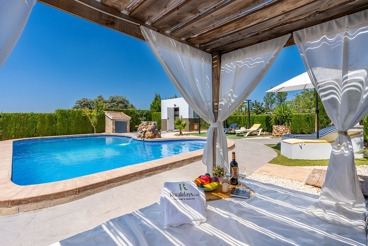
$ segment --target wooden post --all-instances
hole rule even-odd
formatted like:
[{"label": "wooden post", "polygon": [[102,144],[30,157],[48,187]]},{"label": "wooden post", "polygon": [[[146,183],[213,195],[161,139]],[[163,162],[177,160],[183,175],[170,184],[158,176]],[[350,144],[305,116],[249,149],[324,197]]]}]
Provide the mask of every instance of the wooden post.
[{"label": "wooden post", "polygon": [[[216,51],[212,53],[212,99],[213,111],[215,119],[215,123],[216,122],[218,118],[218,114],[219,94],[220,81],[221,65],[221,56],[220,52]],[[214,130],[213,141],[213,147],[212,145],[213,151],[213,168],[215,168],[217,164],[216,161],[216,145],[217,133],[218,135],[217,129]]]}]

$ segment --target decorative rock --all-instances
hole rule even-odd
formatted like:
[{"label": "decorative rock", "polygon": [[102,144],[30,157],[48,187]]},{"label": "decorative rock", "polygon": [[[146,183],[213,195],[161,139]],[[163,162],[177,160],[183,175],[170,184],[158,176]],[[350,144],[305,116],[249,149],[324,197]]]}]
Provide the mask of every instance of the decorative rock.
[{"label": "decorative rock", "polygon": [[285,134],[290,134],[291,132],[290,127],[282,125],[273,125],[272,128],[273,129],[272,132],[272,136],[275,137],[279,137]]},{"label": "decorative rock", "polygon": [[161,133],[158,131],[156,122],[142,122],[138,127],[137,132],[138,130],[137,138],[146,139],[162,138],[161,137]]}]

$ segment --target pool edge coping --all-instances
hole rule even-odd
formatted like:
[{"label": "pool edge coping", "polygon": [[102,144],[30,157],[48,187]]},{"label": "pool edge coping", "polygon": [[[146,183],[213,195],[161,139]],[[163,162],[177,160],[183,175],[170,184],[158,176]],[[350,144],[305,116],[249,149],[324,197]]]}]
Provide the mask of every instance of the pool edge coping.
[{"label": "pool edge coping", "polygon": [[[54,136],[46,137],[28,138],[0,141],[0,177],[0,216],[41,209],[77,200],[90,195],[110,189],[114,187],[134,181],[139,177],[147,177],[165,171],[180,167],[202,159],[204,149],[168,157],[156,160],[145,162],[131,166],[123,167],[66,180],[42,184],[22,186],[16,184],[11,181],[12,163],[12,149],[14,141],[30,139],[51,138]],[[186,140],[193,140],[204,139],[203,137],[185,136],[186,137],[163,138],[152,140],[143,140],[146,141]],[[56,137],[96,136],[96,134],[80,134],[76,135],[71,135],[55,136]],[[228,146],[228,150],[235,148],[235,141],[227,140]],[[123,136],[132,137],[122,134],[112,134],[97,134],[101,136]]]}]

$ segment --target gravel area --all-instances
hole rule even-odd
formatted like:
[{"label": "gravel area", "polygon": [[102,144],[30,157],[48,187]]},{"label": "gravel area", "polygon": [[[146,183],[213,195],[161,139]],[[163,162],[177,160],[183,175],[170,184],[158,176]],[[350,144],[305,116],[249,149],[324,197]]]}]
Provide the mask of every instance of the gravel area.
[{"label": "gravel area", "polygon": [[320,194],[320,188],[312,187],[314,186],[305,185],[303,182],[295,181],[287,179],[279,178],[261,174],[254,173],[250,175],[247,178],[259,181],[265,183],[267,183],[283,187],[290,189],[308,193],[315,194]]},{"label": "gravel area", "polygon": [[[247,178],[259,181],[265,183],[267,183],[295,190],[313,194],[320,194],[320,188],[312,187],[314,186],[305,185],[303,182],[295,181],[287,179],[280,178],[254,173],[248,176],[247,177]],[[357,171],[358,175],[368,176],[368,166],[357,166]],[[313,169],[313,168],[326,170],[328,166],[300,166],[303,168]]]}]

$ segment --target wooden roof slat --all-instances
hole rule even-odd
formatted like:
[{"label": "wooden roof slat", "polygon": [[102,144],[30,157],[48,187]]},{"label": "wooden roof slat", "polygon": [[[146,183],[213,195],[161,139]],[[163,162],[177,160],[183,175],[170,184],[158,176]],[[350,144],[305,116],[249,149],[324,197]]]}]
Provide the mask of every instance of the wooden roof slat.
[{"label": "wooden roof slat", "polygon": [[132,0],[101,0],[100,2],[103,4],[110,6],[120,11],[120,12],[128,6]]},{"label": "wooden roof slat", "polygon": [[180,36],[188,38],[188,37],[192,37],[197,35],[205,30],[210,30],[214,28],[214,23],[221,21],[225,24],[226,22],[230,22],[240,14],[261,4],[265,2],[265,0],[246,0],[248,1],[240,0],[235,0],[230,2],[226,5],[221,6],[221,8],[217,8],[200,16],[189,23],[187,23],[179,28],[172,31],[172,34],[176,36]]},{"label": "wooden roof slat", "polygon": [[189,0],[184,3],[181,7],[172,12],[167,14],[154,22],[153,21],[153,26],[161,30],[172,32],[171,28],[174,28],[179,25],[183,25],[184,26],[195,21],[197,21],[204,16],[209,14],[217,10],[216,6],[221,6],[232,2],[237,0],[215,0],[217,1],[209,0],[204,0],[200,1],[196,0]]},{"label": "wooden roof slat", "polygon": [[[333,19],[360,11],[368,9],[368,0],[103,0],[99,2],[95,0],[37,0],[49,5],[85,19],[140,39],[144,40],[138,25],[143,25],[164,35],[191,46],[210,53],[215,52],[224,53],[265,41],[314,25]],[[287,45],[295,44],[292,37],[288,40]]]},{"label": "wooden roof slat", "polygon": [[[323,11],[318,11],[311,13],[303,18],[297,19],[292,22],[286,23],[282,23],[276,27],[269,28],[268,30],[256,35],[228,44],[218,47],[213,50],[221,50],[222,53],[226,53],[242,47],[246,47],[281,36],[288,34],[301,29],[300,27],[306,28],[312,26],[338,18],[346,15],[355,13],[363,10],[368,9],[368,1],[344,1],[333,8],[326,8],[322,6]],[[290,45],[294,44],[293,39],[289,39],[286,45]]]},{"label": "wooden roof slat", "polygon": [[239,31],[250,25],[253,25],[259,23],[268,19],[279,15],[284,12],[288,12],[296,9],[300,7],[316,0],[300,0],[295,2],[295,0],[284,0],[284,1],[265,6],[261,11],[253,12],[248,15],[244,17],[231,22],[209,31],[201,35],[188,39],[189,42],[196,44],[200,44],[209,42],[209,41],[220,37],[226,35]]},{"label": "wooden roof slat", "polygon": [[[126,34],[139,39],[144,40],[138,25],[122,20],[123,19],[133,22],[137,21],[121,13],[117,10],[111,7],[109,7],[94,0],[79,0],[79,1],[88,5],[88,6],[80,3],[74,0],[70,1],[64,0],[63,1],[57,0],[40,0],[38,1],[48,5],[69,13],[82,18],[110,28]],[[122,17],[122,19],[117,18],[112,16]],[[99,11],[92,8],[94,8],[101,10]]]},{"label": "wooden roof slat", "polygon": [[124,13],[128,15],[129,15],[134,11],[147,0],[132,0],[130,4],[124,9],[123,8],[122,13]]},{"label": "wooden roof slat", "polygon": [[240,31],[221,37],[217,39],[214,39],[207,43],[201,45],[202,48],[206,50],[212,50],[216,48],[230,43],[237,42],[237,41],[254,35],[260,32],[264,32],[273,27],[295,21],[303,18],[308,16],[317,11],[322,11],[328,6],[341,4],[341,2],[346,2],[346,0],[319,0],[321,1],[310,2],[312,3],[303,6],[293,11],[284,12],[280,15],[274,17],[267,20],[254,25],[251,25]]},{"label": "wooden roof slat", "polygon": [[142,20],[144,23],[146,22],[155,16],[162,11],[164,11],[174,4],[180,0],[159,0],[161,1],[153,0],[146,0],[141,6],[133,11],[130,15],[131,16],[138,19]]}]

